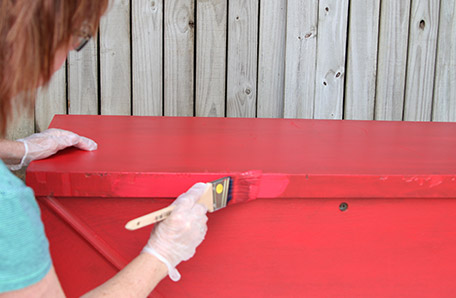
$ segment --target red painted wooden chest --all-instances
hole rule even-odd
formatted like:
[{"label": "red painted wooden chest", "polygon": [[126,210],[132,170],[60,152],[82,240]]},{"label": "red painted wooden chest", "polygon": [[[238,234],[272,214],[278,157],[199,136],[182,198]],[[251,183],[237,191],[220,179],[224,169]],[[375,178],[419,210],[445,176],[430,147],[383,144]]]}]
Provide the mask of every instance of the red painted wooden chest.
[{"label": "red painted wooden chest", "polygon": [[148,238],[151,227],[132,232],[124,229],[125,222],[133,218],[166,206],[178,195],[195,183],[249,170],[263,170],[259,198],[254,201],[227,207],[209,215],[208,234],[193,259],[178,266],[183,278],[177,284],[167,278],[161,282],[153,293],[154,297],[452,297],[456,292],[456,123],[431,123],[270,119],[199,118],[104,116],[56,116],[50,126],[71,130],[95,140],[100,145],[97,151],[85,152],[72,148],[63,151],[51,158],[31,163],[27,172],[27,183],[33,188],[40,203],[55,266],[66,294],[75,297],[102,283],[139,253]]}]

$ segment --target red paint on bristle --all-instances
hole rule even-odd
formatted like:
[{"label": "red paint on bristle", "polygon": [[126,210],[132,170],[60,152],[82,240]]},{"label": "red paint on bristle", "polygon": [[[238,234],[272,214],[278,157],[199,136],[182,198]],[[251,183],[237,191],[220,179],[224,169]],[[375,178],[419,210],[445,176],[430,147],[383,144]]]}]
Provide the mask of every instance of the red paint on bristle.
[{"label": "red paint on bristle", "polygon": [[228,203],[228,205],[244,202],[250,201],[256,199],[258,195],[259,191],[259,187],[262,171],[258,170],[252,170],[236,175],[232,175],[231,178],[232,189],[231,190],[231,199]]}]

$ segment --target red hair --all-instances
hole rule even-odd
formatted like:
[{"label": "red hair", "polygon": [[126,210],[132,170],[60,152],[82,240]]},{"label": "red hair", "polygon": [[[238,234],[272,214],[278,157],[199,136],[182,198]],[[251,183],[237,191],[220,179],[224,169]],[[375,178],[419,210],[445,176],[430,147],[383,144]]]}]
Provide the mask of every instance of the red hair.
[{"label": "red hair", "polygon": [[108,7],[108,0],[1,0],[0,7],[0,136],[4,135],[12,113],[12,99],[19,100],[17,95],[22,95],[24,107],[33,107],[35,91],[38,86],[47,84],[52,76],[55,53],[60,49],[69,45],[73,37],[78,36],[82,27],[88,27],[92,34],[95,35],[101,17]]}]

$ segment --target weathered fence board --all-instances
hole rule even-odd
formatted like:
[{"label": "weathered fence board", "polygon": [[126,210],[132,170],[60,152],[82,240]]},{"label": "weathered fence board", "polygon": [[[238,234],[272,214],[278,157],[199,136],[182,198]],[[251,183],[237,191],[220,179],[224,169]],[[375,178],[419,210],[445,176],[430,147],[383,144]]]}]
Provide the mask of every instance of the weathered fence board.
[{"label": "weathered fence board", "polygon": [[100,26],[100,49],[101,99],[101,114],[106,115],[116,114],[121,115],[131,115],[131,77],[130,32],[130,2],[127,0],[115,0],[111,2],[110,10],[108,14],[102,18]]},{"label": "weathered fence board", "polygon": [[374,0],[370,1],[350,0],[167,0],[114,0],[101,22],[99,33],[81,53],[70,53],[65,69],[58,71],[47,91],[39,92],[34,121],[23,117],[15,131],[8,130],[9,137],[20,136],[32,129],[44,130],[55,113],[231,117],[262,117],[442,121],[456,121],[456,6],[453,0]]},{"label": "weathered fence board", "polygon": [[456,102],[455,98],[456,94],[456,5],[454,0],[441,0],[440,17],[439,34],[437,58],[435,84],[433,114],[433,121],[456,121]]},{"label": "weathered fence board", "polygon": [[262,1],[260,6],[259,51],[257,105],[257,117],[272,117],[279,118],[283,117],[284,90],[285,48],[287,5],[287,0],[269,0]]},{"label": "weathered fence board", "polygon": [[404,116],[404,120],[417,121],[430,121],[432,113],[432,105],[434,82],[437,38],[439,19],[439,0],[422,0],[418,1],[414,0],[412,4],[410,27],[410,32],[407,73]]},{"label": "weathered fence board", "polygon": [[145,115],[158,116],[162,115],[163,109],[163,4],[163,0],[156,0],[152,1],[146,0],[136,0],[132,2],[132,101],[133,115]]},{"label": "weathered fence board", "polygon": [[314,118],[319,119],[342,119],[343,115],[343,102],[345,75],[346,45],[347,35],[348,0],[321,0],[319,3],[319,8],[318,35],[317,39],[318,47],[317,57],[316,86],[315,105]]},{"label": "weathered fence board", "polygon": [[195,25],[194,16],[194,2],[191,0],[169,0],[165,2],[165,28],[164,45],[165,49],[164,58],[164,115],[169,116],[193,116],[194,108],[193,100],[194,96],[194,29]]},{"label": "weathered fence board", "polygon": [[195,92],[196,116],[215,117],[223,117],[225,113],[226,74],[227,14],[228,6],[225,0],[202,1],[197,0],[197,11],[196,72],[196,88]]},{"label": "weathered fence board", "polygon": [[60,69],[54,74],[48,86],[40,88],[37,95],[35,106],[35,127],[36,131],[40,132],[47,129],[52,119],[55,114],[67,114],[66,82],[66,63],[64,63]]},{"label": "weathered fence board", "polygon": [[71,51],[67,59],[68,63],[67,79],[68,83],[68,114],[98,114],[98,63],[97,46],[98,48],[97,35],[79,52]]},{"label": "weathered fence board", "polygon": [[231,0],[229,3],[228,28],[228,46],[227,85],[227,117],[256,117],[257,80],[258,38],[258,1],[254,0]]},{"label": "weathered fence board", "polygon": [[13,140],[25,137],[30,135],[35,132],[35,120],[34,114],[35,110],[30,107],[30,110],[25,111],[20,98],[17,100],[13,100],[12,105],[13,103],[13,116],[10,120],[9,126],[7,128],[5,137],[8,139]]},{"label": "weathered fence board", "polygon": [[403,114],[403,101],[404,103],[406,69],[410,11],[410,0],[383,0],[381,3],[381,15],[379,41],[379,46],[377,76],[375,113],[375,120],[402,120]]},{"label": "weathered fence board", "polygon": [[318,1],[288,0],[287,14],[286,53],[286,64],[284,106],[284,117],[289,118],[313,118],[314,107],[315,87],[316,55],[317,55]]},{"label": "weathered fence board", "polygon": [[378,33],[380,6],[380,0],[372,0],[367,2],[363,0],[351,0],[350,6],[349,34],[347,60],[346,84],[345,105],[345,119],[366,120],[374,120],[374,112],[376,85],[378,42]]}]

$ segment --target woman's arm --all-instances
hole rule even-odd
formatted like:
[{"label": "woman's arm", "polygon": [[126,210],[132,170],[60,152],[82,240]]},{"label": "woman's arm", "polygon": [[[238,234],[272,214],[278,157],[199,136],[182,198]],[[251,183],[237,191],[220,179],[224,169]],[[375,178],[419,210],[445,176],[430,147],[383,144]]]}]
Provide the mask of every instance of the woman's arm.
[{"label": "woman's arm", "polygon": [[2,293],[0,293],[0,298],[16,298],[39,297],[51,297],[56,298],[65,297],[56,274],[53,266],[44,278],[38,282],[25,288],[18,290]]},{"label": "woman's arm", "polygon": [[155,257],[147,253],[143,253],[138,256],[123,269],[112,278],[103,284],[83,296],[86,298],[103,296],[104,297],[146,297],[167,274],[167,267]]},{"label": "woman's arm", "polygon": [[25,148],[23,143],[18,141],[13,141],[4,139],[0,139],[0,159],[2,159],[3,160],[5,164],[16,165],[16,164],[20,164],[23,156],[24,156],[25,152]]},{"label": "woman's arm", "polygon": [[[146,297],[167,274],[167,267],[155,257],[146,253],[142,253],[131,262],[123,269],[112,278],[100,286],[87,293],[83,297],[87,298],[96,297]],[[48,297],[59,298],[65,296],[53,267],[42,280],[35,284],[27,287],[23,289],[0,294],[0,298],[17,298],[40,297]]]},{"label": "woman's arm", "polygon": [[[84,297],[146,297],[167,274],[175,281],[179,280],[180,275],[175,268],[180,262],[188,260],[195,254],[195,250],[203,240],[207,231],[207,208],[197,202],[207,188],[205,183],[197,183],[173,202],[175,207],[170,216],[160,223],[155,225],[144,251],[108,281],[84,295]],[[0,298],[52,297],[65,297],[53,267],[42,280],[35,284],[22,289],[0,294]]]},{"label": "woman's arm", "polygon": [[27,166],[32,161],[46,158],[65,148],[73,146],[83,150],[90,151],[97,149],[97,144],[93,141],[87,138],[78,135],[72,132],[64,130],[51,128],[40,133],[36,133],[23,139],[15,141],[2,140],[0,143],[0,157],[9,168],[13,170],[18,170],[24,166]]}]

